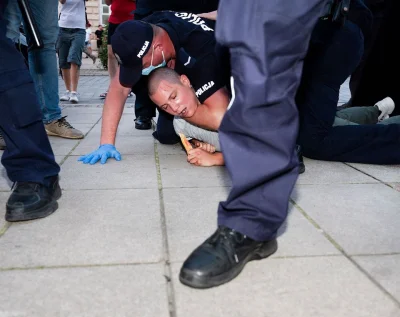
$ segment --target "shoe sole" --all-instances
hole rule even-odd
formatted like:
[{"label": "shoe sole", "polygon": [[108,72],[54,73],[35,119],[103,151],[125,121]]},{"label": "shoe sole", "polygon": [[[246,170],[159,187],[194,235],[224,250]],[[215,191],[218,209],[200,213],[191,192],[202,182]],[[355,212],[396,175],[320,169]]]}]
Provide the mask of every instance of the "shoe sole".
[{"label": "shoe sole", "polygon": [[77,100],[69,100],[71,103],[76,104],[80,101]]},{"label": "shoe sole", "polygon": [[205,289],[221,285],[226,283],[232,280],[238,276],[241,272],[247,263],[254,260],[260,260],[268,257],[276,252],[278,247],[276,239],[265,243],[257,249],[250,253],[244,261],[238,265],[232,268],[231,270],[217,276],[211,278],[203,279],[182,269],[179,278],[181,283],[187,286],[198,289]]},{"label": "shoe sole", "polygon": [[56,190],[53,195],[53,200],[49,204],[38,209],[34,210],[28,212],[23,210],[19,211],[14,209],[12,212],[6,211],[5,220],[9,222],[17,222],[33,220],[47,217],[53,213],[58,209],[58,204],[57,200],[61,198],[62,194],[61,188],[59,186]]},{"label": "shoe sole", "polygon": [[84,138],[83,134],[82,136],[66,136],[54,133],[46,129],[45,130],[48,136],[55,136],[68,139],[82,139]]},{"label": "shoe sole", "polygon": [[140,130],[150,130],[152,129],[152,125],[151,123],[149,127],[145,126],[147,127],[142,127],[138,125],[135,124],[135,129]]}]

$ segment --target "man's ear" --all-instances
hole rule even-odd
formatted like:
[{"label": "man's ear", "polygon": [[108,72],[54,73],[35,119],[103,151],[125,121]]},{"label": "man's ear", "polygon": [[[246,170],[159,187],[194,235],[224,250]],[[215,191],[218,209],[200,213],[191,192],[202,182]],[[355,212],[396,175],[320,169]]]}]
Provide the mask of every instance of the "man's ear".
[{"label": "man's ear", "polygon": [[180,74],[180,80],[183,85],[187,87],[191,87],[191,85],[190,81],[186,75],[182,74],[181,76]]}]

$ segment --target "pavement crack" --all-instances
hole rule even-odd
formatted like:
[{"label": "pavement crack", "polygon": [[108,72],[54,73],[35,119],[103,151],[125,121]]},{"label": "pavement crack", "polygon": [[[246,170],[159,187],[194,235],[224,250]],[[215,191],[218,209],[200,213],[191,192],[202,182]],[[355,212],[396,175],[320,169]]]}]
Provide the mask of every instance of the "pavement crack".
[{"label": "pavement crack", "polygon": [[314,227],[327,239],[332,243],[335,248],[363,274],[380,290],[389,298],[400,308],[400,301],[388,291],[367,271],[359,264],[353,259],[353,257],[346,252],[343,247],[341,247],[339,243],[335,241],[335,239],[328,233],[304,210],[290,197],[290,201],[295,207]]}]

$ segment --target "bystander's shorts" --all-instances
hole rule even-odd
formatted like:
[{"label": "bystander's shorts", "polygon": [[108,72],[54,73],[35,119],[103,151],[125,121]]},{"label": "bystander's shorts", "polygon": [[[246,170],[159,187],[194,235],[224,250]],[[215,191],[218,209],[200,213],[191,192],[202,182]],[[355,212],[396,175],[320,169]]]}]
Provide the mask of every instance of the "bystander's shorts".
[{"label": "bystander's shorts", "polygon": [[116,29],[120,24],[116,24],[110,23],[109,22],[108,29],[107,44],[110,45],[111,45],[111,39],[113,35],[114,34]]},{"label": "bystander's shorts", "polygon": [[61,69],[70,69],[72,63],[73,63],[80,67],[82,62],[82,53],[84,49],[86,33],[84,29],[70,28],[60,28],[59,34],[56,46],[59,58],[59,65]]}]

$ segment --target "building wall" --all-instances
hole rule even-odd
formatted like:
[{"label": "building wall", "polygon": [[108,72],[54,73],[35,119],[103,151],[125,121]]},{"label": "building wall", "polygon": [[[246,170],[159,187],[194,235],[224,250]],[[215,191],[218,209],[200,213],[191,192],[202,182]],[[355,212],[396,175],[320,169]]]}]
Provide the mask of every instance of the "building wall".
[{"label": "building wall", "polygon": [[100,12],[100,6],[101,0],[88,0],[87,2],[86,0],[86,5],[87,17],[92,26],[92,31],[94,32],[97,28],[97,26],[101,23]]}]

